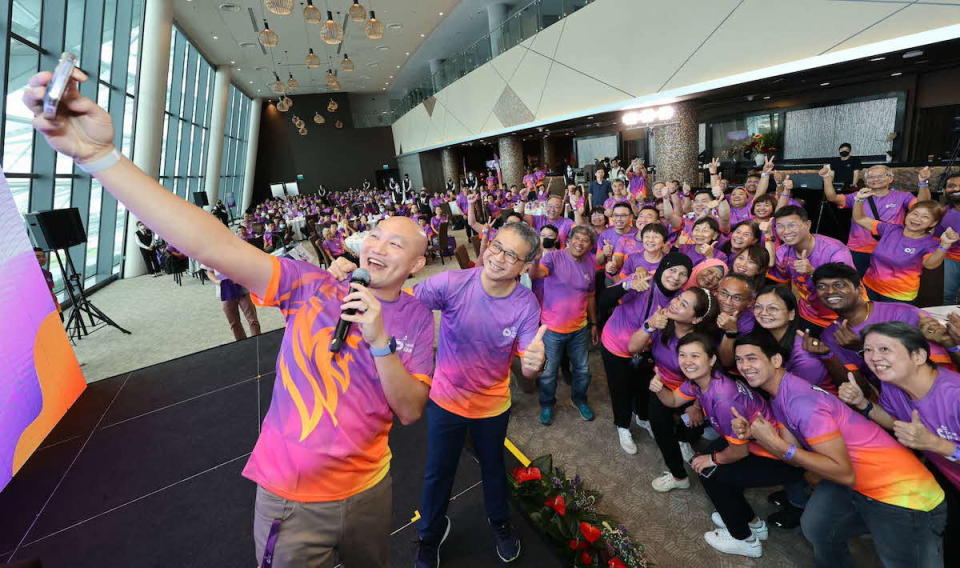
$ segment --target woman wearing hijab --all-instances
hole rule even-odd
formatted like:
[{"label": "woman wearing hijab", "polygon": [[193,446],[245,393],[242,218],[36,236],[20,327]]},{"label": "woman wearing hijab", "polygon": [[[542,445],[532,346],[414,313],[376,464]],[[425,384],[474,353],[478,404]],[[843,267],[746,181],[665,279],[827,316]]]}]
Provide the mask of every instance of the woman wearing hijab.
[{"label": "woman wearing hijab", "polygon": [[647,384],[652,374],[652,362],[649,357],[634,358],[628,347],[633,332],[661,308],[667,305],[687,281],[692,269],[692,263],[686,255],[675,251],[664,256],[652,278],[633,275],[625,279],[622,283],[605,289],[600,296],[600,309],[613,311],[603,328],[601,339],[601,349],[620,445],[627,454],[636,454],[637,448],[629,430],[631,414],[637,413],[637,424],[652,434],[648,416],[649,389]]}]

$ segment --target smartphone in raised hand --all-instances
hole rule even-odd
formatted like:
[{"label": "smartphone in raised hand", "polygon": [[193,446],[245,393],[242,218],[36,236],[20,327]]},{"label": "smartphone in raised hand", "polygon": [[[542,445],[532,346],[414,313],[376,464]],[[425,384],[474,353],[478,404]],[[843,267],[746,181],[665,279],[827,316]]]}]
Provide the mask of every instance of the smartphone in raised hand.
[{"label": "smartphone in raised hand", "polygon": [[54,71],[44,96],[43,107],[43,114],[45,118],[50,119],[55,118],[59,104],[66,90],[73,71],[77,63],[77,58],[72,53],[64,52],[61,57]]}]

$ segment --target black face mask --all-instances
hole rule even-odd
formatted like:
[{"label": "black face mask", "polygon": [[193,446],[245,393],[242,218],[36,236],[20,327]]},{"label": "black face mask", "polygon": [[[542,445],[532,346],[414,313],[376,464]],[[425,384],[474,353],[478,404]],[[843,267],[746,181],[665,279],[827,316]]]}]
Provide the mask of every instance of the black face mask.
[{"label": "black face mask", "polygon": [[543,238],[542,241],[543,248],[547,249],[551,249],[555,246],[556,242],[556,239],[550,238]]},{"label": "black face mask", "polygon": [[838,152],[841,157],[846,157],[850,155],[850,151],[848,150],[843,150]]}]

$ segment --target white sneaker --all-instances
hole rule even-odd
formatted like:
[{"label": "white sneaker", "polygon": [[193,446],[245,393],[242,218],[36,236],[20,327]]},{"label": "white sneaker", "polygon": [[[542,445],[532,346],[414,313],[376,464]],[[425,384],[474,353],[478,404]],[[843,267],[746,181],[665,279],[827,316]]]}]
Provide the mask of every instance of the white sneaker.
[{"label": "white sneaker", "polygon": [[696,455],[690,443],[686,442],[679,442],[681,453],[684,461],[689,463],[691,459]]},{"label": "white sneaker", "polygon": [[[754,536],[761,540],[767,540],[769,536],[769,531],[765,522],[761,519],[759,525],[755,526],[751,524],[748,525]],[[726,529],[726,526],[722,519],[721,515],[716,511],[714,511],[711,516],[712,522],[719,528]]]},{"label": "white sneaker", "polygon": [[741,540],[732,537],[726,529],[719,528],[704,534],[704,539],[710,546],[719,551],[728,554],[740,555],[753,558],[758,558],[762,556],[762,544],[758,538],[753,538],[753,541]]},{"label": "white sneaker", "polygon": [[655,437],[654,436],[651,425],[649,420],[643,420],[634,414],[635,418],[635,423],[642,429],[648,432],[651,438]]},{"label": "white sneaker", "polygon": [[622,428],[618,427],[619,442],[623,450],[628,454],[633,455],[637,453],[637,447],[628,428]]},{"label": "white sneaker", "polygon": [[678,480],[669,472],[665,472],[659,477],[654,479],[651,483],[652,487],[655,491],[663,493],[668,492],[674,489],[688,489],[690,486],[690,482],[689,478],[686,478]]}]

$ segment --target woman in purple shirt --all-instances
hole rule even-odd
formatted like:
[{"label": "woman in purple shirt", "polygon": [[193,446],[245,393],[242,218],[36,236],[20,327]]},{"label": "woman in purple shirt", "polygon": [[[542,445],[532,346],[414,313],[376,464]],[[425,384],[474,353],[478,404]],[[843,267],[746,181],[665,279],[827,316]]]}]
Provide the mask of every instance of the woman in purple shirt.
[{"label": "woman in purple shirt", "polygon": [[882,383],[880,398],[876,405],[866,399],[854,380],[840,386],[839,397],[859,412],[893,433],[901,444],[913,450],[922,452],[935,467],[933,471],[945,492],[948,505],[948,518],[944,538],[944,566],[960,565],[960,517],[960,402],[960,374],[931,362],[928,342],[917,328],[904,322],[895,321],[873,324],[862,330],[863,355],[867,365]]},{"label": "woman in purple shirt", "polygon": [[751,220],[747,220],[741,222],[734,226],[729,235],[729,238],[719,246],[720,251],[726,255],[728,267],[732,269],[734,259],[747,248],[761,241],[763,237],[761,232],[757,223]]},{"label": "woman in purple shirt", "polygon": [[726,254],[720,251],[717,245],[717,241],[721,235],[720,225],[713,217],[704,217],[695,221],[690,232],[689,241],[682,234],[678,240],[678,249],[691,258],[692,262],[696,265],[709,258],[716,258],[726,262]]},{"label": "woman in purple shirt", "polygon": [[[837,390],[823,361],[803,348],[803,335],[800,331],[801,320],[798,315],[796,298],[791,290],[784,286],[767,286],[760,291],[755,300],[753,311],[758,327],[764,329],[780,347],[783,352],[786,370],[831,393],[836,394]],[[761,333],[755,328],[756,333]]]},{"label": "woman in purple shirt", "polygon": [[638,424],[652,434],[648,416],[649,411],[647,382],[653,373],[653,362],[650,357],[633,356],[629,347],[631,335],[652,315],[668,304],[688,279],[693,266],[689,258],[678,252],[671,252],[664,257],[652,278],[627,278],[622,284],[606,288],[599,296],[600,311],[614,310],[603,327],[601,338],[601,353],[607,378],[616,426],[621,447],[629,454],[636,454],[637,448],[629,430],[631,415],[636,414]]}]

